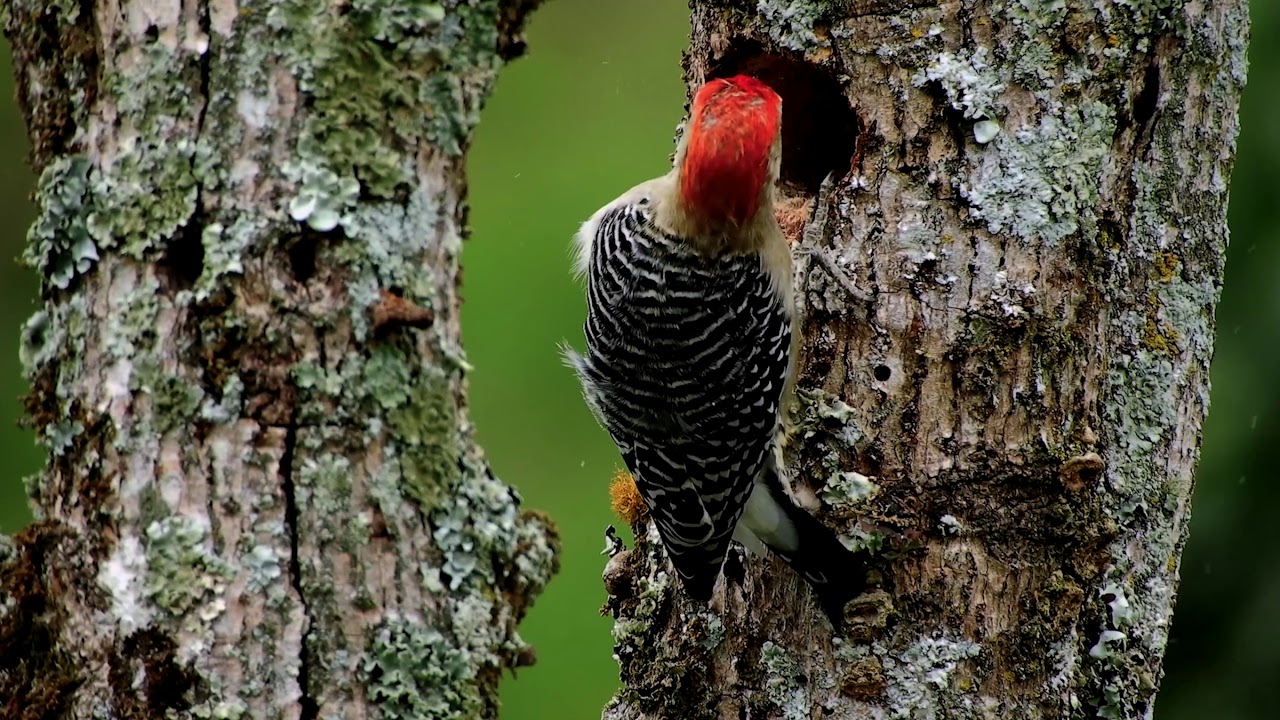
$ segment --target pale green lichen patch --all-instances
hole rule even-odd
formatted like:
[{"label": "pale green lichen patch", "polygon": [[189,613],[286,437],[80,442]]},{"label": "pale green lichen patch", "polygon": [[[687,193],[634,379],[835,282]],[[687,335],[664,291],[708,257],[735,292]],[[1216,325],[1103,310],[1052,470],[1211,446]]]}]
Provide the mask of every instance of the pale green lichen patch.
[{"label": "pale green lichen patch", "polygon": [[852,471],[838,471],[829,477],[822,492],[823,498],[828,504],[836,507],[854,505],[865,501],[875,496],[879,491],[879,486],[865,475]]},{"label": "pale green lichen patch", "polygon": [[409,403],[413,395],[412,382],[412,370],[404,360],[402,353],[394,348],[385,345],[374,348],[363,367],[362,388],[382,411],[394,411]]},{"label": "pale green lichen patch", "polygon": [[285,37],[291,52],[285,59],[314,103],[298,143],[297,177],[304,199],[292,202],[296,210],[314,203],[325,225],[343,205],[341,194],[353,178],[374,198],[390,199],[406,185],[413,171],[413,150],[423,140],[450,154],[460,154],[478,121],[481,102],[501,61],[496,54],[498,1],[470,3],[394,2],[387,0],[356,0],[340,13],[328,6],[292,0],[274,5],[268,15],[268,26]]},{"label": "pale green lichen patch", "polygon": [[993,4],[1002,9],[1012,21],[1014,25],[1021,28],[1028,33],[1044,31],[1057,27],[1067,16],[1068,8],[1066,0],[1011,0],[1007,2],[998,2]]},{"label": "pale green lichen patch", "polygon": [[1036,35],[1021,44],[1013,54],[1013,60],[1011,68],[1012,78],[1021,85],[1037,93],[1037,97],[1047,99],[1052,97],[1052,89],[1056,87],[1066,90],[1091,75],[1092,71],[1082,64],[1072,65],[1069,70],[1059,72],[1058,67],[1060,61],[1045,36]]},{"label": "pale green lichen patch", "polygon": [[647,657],[657,649],[651,646],[655,639],[651,633],[651,628],[658,619],[659,610],[668,603],[670,594],[675,591],[675,583],[665,569],[668,563],[655,527],[652,523],[647,523],[645,543],[632,552],[639,551],[642,547],[645,551],[644,566],[650,568],[650,572],[636,579],[637,597],[638,601],[632,610],[615,620],[612,630],[615,657],[625,670],[630,658]]},{"label": "pale green lichen patch", "polygon": [[[1174,372],[1173,362],[1166,354],[1145,350],[1139,350],[1131,354],[1117,356],[1108,372],[1107,381],[1114,401],[1108,406],[1109,422],[1124,457],[1119,462],[1118,472],[1107,473],[1112,490],[1129,499],[1122,511],[1127,515],[1136,505],[1145,503],[1144,492],[1160,471],[1151,462],[1158,444],[1168,437],[1177,419],[1175,388],[1167,382]],[[1132,322],[1140,322],[1140,318],[1131,315]]]},{"label": "pale green lichen patch", "polygon": [[407,298],[424,307],[431,307],[438,292],[436,275],[431,268],[412,260],[424,254],[443,252],[452,262],[461,252],[461,237],[451,234],[437,241],[439,223],[448,221],[442,210],[442,199],[422,192],[413,194],[404,204],[388,203],[365,204],[345,225],[349,235],[360,238],[361,242],[354,245],[349,243],[338,250],[338,257],[354,267],[367,268],[367,272],[380,279],[384,286],[400,287]]},{"label": "pale green lichen patch", "polygon": [[81,4],[78,0],[46,0],[48,12],[59,22],[73,24],[80,18]]},{"label": "pale green lichen patch", "polygon": [[[1049,655],[1054,672],[1049,678],[1048,686],[1059,692],[1065,691],[1071,686],[1079,671],[1080,659],[1080,651],[1078,634],[1074,627],[1066,638],[1050,646]],[[1079,704],[1077,699],[1071,704]]]},{"label": "pale green lichen patch", "polygon": [[33,379],[38,369],[56,356],[61,344],[61,325],[53,320],[53,315],[45,310],[36,310],[22,326],[19,350],[19,357],[23,367],[25,378],[29,381]]},{"label": "pale green lichen patch", "polygon": [[[662,606],[667,595],[673,588],[670,577],[665,570],[661,570],[652,575],[641,579],[639,584],[638,604],[634,615],[641,620],[646,622],[654,620],[658,611]],[[660,560],[666,563],[666,557],[662,556]]]},{"label": "pale green lichen patch", "polygon": [[424,368],[408,388],[409,392],[406,400],[387,412],[387,421],[398,441],[399,457],[403,473],[405,491],[425,508],[435,508],[456,486],[460,477],[461,448],[458,433],[458,412],[452,388],[444,372],[433,368]]},{"label": "pale green lichen patch", "polygon": [[[368,308],[380,299],[380,291],[385,288],[397,288],[404,298],[424,308],[435,309],[440,303],[436,273],[415,258],[444,253],[450,273],[461,251],[460,238],[448,231],[443,243],[436,243],[443,223],[446,228],[451,219],[442,212],[443,198],[420,192],[412,194],[405,203],[364,203],[354,212],[344,217],[342,221],[348,240],[335,250],[335,258],[349,269],[353,276],[347,287],[350,298],[350,320],[358,339],[363,341],[369,337]],[[465,369],[465,363],[455,362],[453,357],[461,355],[461,350],[441,341],[442,362],[453,367]]]},{"label": "pale green lichen patch", "polygon": [[1200,356],[1208,356],[1212,353],[1213,336],[1212,315],[1205,310],[1215,305],[1220,293],[1220,287],[1215,280],[1208,278],[1199,278],[1191,282],[1175,276],[1169,276],[1155,291],[1158,307],[1158,321],[1179,351],[1191,351]]},{"label": "pale green lichen patch", "polygon": [[305,222],[312,228],[321,232],[327,232],[350,221],[350,213],[356,209],[360,191],[359,182],[352,176],[340,177],[327,167],[297,166],[285,165],[285,173],[301,186],[296,196],[290,201],[288,209],[290,216],[296,221]]},{"label": "pale green lichen patch", "polygon": [[388,434],[388,480],[396,486],[386,490],[374,488],[374,494],[393,504],[400,492],[414,499],[430,513],[455,491],[462,479],[463,447],[456,396],[456,384],[450,373],[439,368],[410,362],[404,347],[389,343],[379,343],[370,348],[367,356],[354,354],[345,358],[339,368],[330,371],[310,362],[297,363],[292,370],[296,385],[302,392],[304,401],[299,412],[299,422],[324,423],[351,417],[363,417],[370,441]]},{"label": "pale green lichen patch", "polygon": [[[452,156],[462,153],[478,120],[479,108],[501,62],[497,54],[498,2],[388,2],[384,0],[357,0],[339,12],[330,7],[292,0],[273,5],[266,15],[267,25],[285,45],[284,59],[311,105],[290,163],[282,169],[297,191],[283,202],[290,217],[318,231],[344,230],[344,242],[321,251],[321,264],[337,259],[350,270],[348,311],[358,341],[368,340],[368,310],[384,288],[396,288],[405,298],[427,309],[438,303],[436,280],[420,260],[427,253],[438,253],[441,235],[449,256],[456,256],[457,229],[441,224],[440,204],[449,198],[413,187],[427,145]],[[417,461],[408,457],[409,475],[417,474]],[[244,111],[254,116],[253,103],[239,102]],[[444,348],[446,358],[461,354]]]},{"label": "pale green lichen patch", "polygon": [[71,293],[62,302],[46,304],[45,309],[36,311],[24,325],[19,355],[24,367],[24,377],[36,387],[48,388],[47,383],[52,383],[52,396],[45,400],[49,404],[36,414],[41,424],[38,431],[47,448],[65,452],[74,436],[83,430],[81,419],[73,414],[68,403],[77,396],[84,348],[84,338],[89,329],[88,298],[83,293]]},{"label": "pale green lichen patch", "polygon": [[824,19],[826,11],[823,3],[812,0],[757,0],[756,11],[764,21],[762,26],[779,46],[788,49],[803,52],[830,45],[829,40],[818,34],[817,27]]},{"label": "pale green lichen patch", "polygon": [[651,623],[635,618],[617,618],[612,627],[611,634],[615,648],[615,657],[619,657],[625,652],[631,651],[636,642],[643,642],[646,638],[646,633]]},{"label": "pale green lichen patch", "polygon": [[1005,87],[999,72],[990,62],[989,51],[985,48],[979,47],[971,53],[963,51],[959,53],[944,52],[935,57],[927,66],[912,77],[913,84],[920,88],[933,81],[941,86],[952,108],[961,111],[964,117],[977,120],[996,117],[996,109],[1000,94]]},{"label": "pale green lichen patch", "polygon": [[126,289],[113,293],[112,299],[117,309],[108,314],[102,341],[111,357],[136,363],[140,362],[140,353],[149,356],[155,343],[156,319],[160,311],[159,283],[153,275],[127,285]]},{"label": "pale green lichen patch", "polygon": [[[353,488],[352,481],[353,471],[350,460],[346,456],[331,452],[323,448],[324,443],[317,443],[317,447],[308,449],[298,457],[300,464],[295,483],[295,502],[309,509],[319,517],[336,518],[347,513]],[[340,546],[349,551],[356,552],[361,542],[368,537],[368,527],[351,527],[344,533],[342,528],[331,523],[318,523],[314,529],[320,540],[337,540]],[[352,526],[361,521],[362,514],[357,514],[352,521]],[[309,436],[317,433],[309,429],[300,433]]]},{"label": "pale green lichen patch", "polygon": [[216,290],[223,286],[223,279],[229,275],[240,275],[244,272],[243,261],[246,253],[256,238],[261,237],[267,226],[266,222],[252,213],[241,213],[228,227],[217,221],[206,226],[201,233],[201,245],[203,249],[203,266],[201,274],[191,291],[194,299],[199,302],[207,301]]},{"label": "pale green lichen patch", "polygon": [[243,380],[237,375],[230,375],[225,380],[220,390],[220,397],[216,399],[208,395],[204,397],[199,414],[200,418],[210,423],[231,423],[241,416],[244,399],[243,395],[245,388]]},{"label": "pale green lichen patch", "polygon": [[797,403],[794,416],[794,424],[790,431],[791,434],[800,434],[809,439],[822,432],[833,437],[846,447],[853,448],[861,447],[866,437],[855,418],[859,416],[857,411],[838,397],[819,389],[809,389],[801,388],[796,391]]},{"label": "pale green lichen patch", "polygon": [[40,438],[48,451],[56,456],[61,456],[69,450],[76,437],[84,432],[84,427],[79,421],[66,419],[59,419],[45,426],[42,430]]},{"label": "pale green lichen patch", "polygon": [[[937,56],[944,42],[944,26],[938,22],[941,15],[936,8],[905,8],[900,12],[886,19],[893,32],[893,37],[887,37],[874,49],[877,57],[898,67],[919,69],[929,65]],[[852,18],[833,27],[831,35],[839,41],[849,41],[857,38],[859,18]],[[900,80],[895,78],[891,81],[896,85]]]},{"label": "pale green lichen patch", "polygon": [[130,153],[119,159],[111,171],[96,175],[95,194],[97,201],[89,222],[90,230],[100,246],[106,248],[121,242],[128,255],[141,259],[187,224],[196,209],[198,186],[192,167],[196,151],[196,143],[185,139],[164,143],[139,139],[138,144]]},{"label": "pale green lichen patch", "polygon": [[23,259],[57,289],[66,289],[75,276],[86,272],[99,258],[96,245],[87,224],[92,208],[89,180],[90,161],[86,156],[76,155],[59,158],[45,168],[38,182],[37,195],[40,201],[40,213],[29,230]]},{"label": "pale green lichen patch", "polygon": [[[449,590],[487,585],[495,581],[493,560],[495,556],[501,561],[512,561],[522,549],[518,543],[522,522],[518,512],[516,492],[480,468],[471,466],[466,479],[436,506],[437,510],[430,517],[436,547],[444,556],[443,574],[447,577]],[[527,559],[544,559],[554,553],[553,549],[544,547]]]},{"label": "pale green lichen patch", "polygon": [[282,567],[281,560],[274,547],[264,544],[257,544],[243,555],[241,564],[248,572],[247,588],[253,592],[261,592],[277,585],[276,581],[282,574]]},{"label": "pale green lichen patch", "polygon": [[162,434],[188,426],[197,414],[205,395],[200,387],[184,378],[164,373],[149,362],[142,362],[131,377],[130,389],[151,398],[151,412],[146,415],[142,424],[149,424]]},{"label": "pale green lichen patch", "polygon": [[1114,113],[1108,105],[1098,102],[1085,102],[1077,106],[1056,106],[1042,116],[1038,124],[1000,134],[980,155],[968,179],[959,185],[959,191],[972,207],[972,216],[985,222],[990,232],[1010,232],[1026,240],[1038,238],[1048,242],[1056,242],[1080,230],[1092,237],[1096,224],[1095,216],[1102,165],[1110,149],[1115,128]]},{"label": "pale green lichen patch", "polygon": [[497,667],[499,660],[495,650],[493,621],[495,606],[492,600],[480,594],[468,594],[450,603],[450,627],[460,649],[470,654],[473,660],[472,664],[484,668]]},{"label": "pale green lichen patch", "polygon": [[[143,258],[187,224],[196,208],[197,168],[201,154],[195,142],[185,137],[180,126],[194,122],[199,113],[198,54],[160,42],[132,46],[123,41],[118,51],[129,60],[129,71],[104,73],[98,91],[111,102],[115,131],[105,151],[92,160],[79,154],[60,157],[44,167],[36,198],[41,212],[31,229],[25,259],[37,269],[47,289],[67,290],[77,275],[93,272],[102,252],[120,246],[135,257]],[[104,389],[116,397],[131,390],[130,363],[110,364],[117,359],[138,360],[154,348],[158,283],[122,280],[130,270],[112,276],[112,308],[102,322],[93,322],[87,295],[70,295],[34,314],[25,327],[22,355],[28,378],[39,383],[42,370],[56,362],[53,393],[45,396],[47,412],[65,419],[61,424],[45,426],[42,434],[59,442],[80,421],[71,416],[73,399],[81,399],[82,359],[92,333],[100,333],[110,361]],[[197,400],[185,383],[172,379],[147,386],[165,414],[155,419],[161,428],[172,429],[189,425]],[[116,447],[127,448],[136,439],[117,428]],[[144,421],[139,428],[145,435],[153,426]],[[154,371],[148,381],[161,380]]]},{"label": "pale green lichen patch", "polygon": [[[313,400],[326,400],[336,398],[342,394],[347,381],[341,371],[330,372],[316,362],[302,361],[293,366],[291,373],[295,386],[304,394],[304,400],[299,421],[308,424],[318,421],[325,417],[324,413],[326,409],[318,402],[309,402]],[[304,414],[309,411],[315,414]]]},{"label": "pale green lichen patch", "polygon": [[128,72],[109,73],[104,92],[117,100],[120,146],[109,166],[95,167],[91,178],[94,207],[87,224],[99,247],[108,248],[120,244],[133,257],[142,258],[188,223],[196,208],[199,186],[197,171],[209,172],[211,149],[181,134],[175,138],[174,126],[195,121],[199,113],[198,54],[158,42],[131,48],[127,52],[135,66]]},{"label": "pale green lichen patch", "polygon": [[[1143,348],[1115,357],[1106,377],[1112,400],[1106,411],[1116,447],[1106,485],[1115,495],[1116,517],[1128,530],[1112,548],[1113,564],[1105,571],[1108,582],[1102,593],[1104,626],[1088,648],[1089,671],[1096,675],[1092,700],[1102,718],[1128,717],[1136,698],[1127,688],[1141,685],[1145,697],[1154,691],[1155,680],[1147,666],[1147,658],[1158,658],[1165,645],[1172,613],[1173,579],[1161,558],[1176,558],[1184,527],[1149,521],[1175,513],[1189,478],[1171,477],[1157,460],[1162,446],[1173,438],[1178,420],[1179,372],[1176,358],[1168,349],[1154,350]],[[1122,316],[1120,324],[1139,346],[1143,316],[1135,311]],[[1134,533],[1141,533],[1148,562],[1136,564],[1126,552]],[[1204,327],[1195,332],[1208,333]]]},{"label": "pale green lichen patch", "polygon": [[698,644],[705,650],[714,650],[724,641],[727,631],[720,617],[711,611],[705,611],[697,614],[695,622],[699,633]]},{"label": "pale green lichen patch", "polygon": [[1114,630],[1103,630],[1098,641],[1089,651],[1090,656],[1097,659],[1108,659],[1114,656],[1116,652],[1120,649],[1119,643],[1125,639],[1125,633]]},{"label": "pale green lichen patch", "polygon": [[848,535],[842,535],[838,537],[846,547],[855,552],[865,551],[874,554],[884,548],[888,539],[886,535],[874,530],[868,530],[859,525],[854,525],[849,530]]},{"label": "pale green lichen patch", "polygon": [[[992,11],[1008,16],[1019,33],[1009,40],[1008,54],[1013,78],[1035,93],[1038,99],[1048,102],[1066,92],[1078,92],[1099,79],[1123,78],[1134,70],[1134,58],[1143,58],[1150,52],[1152,39],[1164,35],[1187,37],[1184,16],[1175,2],[1144,2],[1096,3],[1084,12],[1064,0],[997,0]],[[1064,52],[1059,39],[1064,37],[1084,52]],[[1122,86],[1122,92],[1128,94],[1132,89]]]},{"label": "pale green lichen patch", "polygon": [[221,597],[228,581],[234,574],[233,568],[214,554],[208,546],[209,534],[207,529],[193,518],[182,516],[171,516],[149,524],[144,541],[147,568],[146,595],[149,602],[174,617],[181,617],[198,610],[203,619],[209,620],[222,613]]},{"label": "pale green lichen patch", "polygon": [[974,126],[974,140],[980,144],[987,144],[996,138],[1000,131],[1000,126],[998,122],[990,119],[977,122]]},{"label": "pale green lichen patch", "polygon": [[981,649],[979,645],[965,639],[951,639],[943,637],[921,638],[900,653],[888,653],[877,647],[888,682],[889,718],[904,719],[946,717],[943,709],[958,706],[946,697],[966,694],[973,689],[955,677],[963,662],[977,657]]},{"label": "pale green lichen patch", "polygon": [[958,535],[964,532],[966,528],[963,522],[958,518],[950,514],[944,514],[939,518],[938,527],[941,532],[945,535]]},{"label": "pale green lichen patch", "polygon": [[517,589],[531,599],[544,589],[559,568],[560,539],[558,530],[549,517],[538,511],[525,511],[517,521],[512,557],[519,576],[515,577]]},{"label": "pale green lichen patch", "polygon": [[[409,368],[403,350],[390,343],[373,346],[367,359],[357,355],[347,358],[338,371],[328,372],[308,362],[294,368],[306,415],[315,414],[329,424],[356,411],[374,420],[368,425],[369,439],[384,442],[388,451],[379,471],[367,478],[366,492],[373,504],[381,509],[393,536],[402,531],[393,518],[402,517],[404,497],[426,496],[411,486],[421,481],[433,504],[423,506],[441,569],[421,567],[424,587],[438,601],[447,636],[413,623],[393,623],[379,630],[371,660],[360,672],[385,712],[394,717],[450,717],[448,707],[471,717],[468,707],[488,693],[476,673],[483,671],[488,678],[504,658],[517,656],[526,646],[507,622],[494,622],[510,610],[495,607],[489,591],[498,579],[495,567],[516,567],[521,572],[504,575],[507,590],[531,596],[543,588],[554,570],[555,549],[546,529],[518,514],[518,497],[479,464],[459,459],[467,438],[461,436],[452,386],[443,372]],[[298,502],[326,517],[338,514],[352,491],[352,469],[347,459],[326,449],[344,442],[340,433],[299,431],[300,470],[295,488]],[[316,540],[353,551],[370,533],[362,514],[344,527],[317,527]],[[303,577],[312,618],[334,618],[337,611],[321,577]],[[355,602],[372,609],[377,603],[359,589]],[[452,465],[415,464],[419,457],[435,461],[452,456]],[[432,467],[451,473],[447,478],[427,479]],[[448,450],[430,447],[439,438],[451,444]],[[433,413],[447,414],[441,424],[426,419]],[[336,414],[323,415],[330,401],[336,404]],[[433,393],[424,391],[424,383],[440,383]],[[326,646],[321,655],[330,656],[335,650]]]},{"label": "pale green lichen patch", "polygon": [[389,720],[448,720],[476,717],[484,705],[476,679],[477,666],[467,652],[436,629],[408,619],[392,617],[373,632],[368,654],[359,667],[360,680],[365,683],[369,697]]},{"label": "pale green lichen patch", "polygon": [[761,648],[761,665],[765,671],[764,686],[765,692],[771,703],[778,708],[778,717],[784,720],[804,720],[810,717],[810,705],[805,688],[798,678],[800,672],[797,664],[783,648],[767,640]]},{"label": "pale green lichen patch", "polygon": [[[1168,30],[1181,31],[1184,26],[1183,0],[1129,0],[1125,2],[1097,3],[1093,6],[1098,13],[1098,19],[1111,38],[1132,38],[1140,42],[1139,49],[1146,49],[1149,38],[1155,35],[1154,30]],[[1108,43],[1113,46],[1120,45],[1118,41]]]}]

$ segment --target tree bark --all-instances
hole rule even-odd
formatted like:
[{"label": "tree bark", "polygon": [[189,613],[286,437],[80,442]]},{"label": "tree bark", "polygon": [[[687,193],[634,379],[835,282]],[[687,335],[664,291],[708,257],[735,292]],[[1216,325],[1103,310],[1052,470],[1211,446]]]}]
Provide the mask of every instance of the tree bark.
[{"label": "tree bark", "polygon": [[498,67],[522,51],[521,24],[537,0],[446,0],[440,3],[184,0],[7,0],[2,9],[40,181],[27,258],[43,278],[41,306],[24,328],[22,354],[33,387],[27,406],[49,456],[46,469],[28,483],[38,520],[0,550],[0,701],[6,718],[494,718],[501,672],[533,661],[515,626],[556,568],[559,542],[553,527],[489,472],[466,417],[466,364],[459,342],[459,255],[466,228],[464,153]]},{"label": "tree bark", "polygon": [[[783,219],[806,221],[838,274],[803,253],[796,258],[805,338],[798,427],[786,451],[796,490],[854,545],[870,548],[878,587],[850,605],[848,631],[836,639],[808,594],[777,559],[747,559],[744,572],[731,567],[709,612],[686,606],[647,525],[637,527],[638,547],[614,558],[606,574],[624,687],[605,710],[605,718],[1151,718],[1172,611],[1209,388],[1209,364],[1227,240],[1226,212],[1248,31],[1246,0],[1097,3],[1081,1],[973,0],[941,2],[695,1],[686,79],[692,88],[709,78],[747,71],[771,83],[784,99]],[[837,178],[829,203],[813,200],[829,171]]]}]

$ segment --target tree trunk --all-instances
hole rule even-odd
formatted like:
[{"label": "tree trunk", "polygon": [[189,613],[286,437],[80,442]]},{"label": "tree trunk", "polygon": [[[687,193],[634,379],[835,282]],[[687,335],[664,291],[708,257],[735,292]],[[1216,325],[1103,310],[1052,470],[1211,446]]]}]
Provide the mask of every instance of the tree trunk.
[{"label": "tree trunk", "polygon": [[799,428],[786,450],[797,490],[851,541],[871,551],[879,587],[849,606],[849,631],[836,639],[807,592],[777,559],[751,559],[725,583],[709,614],[686,606],[647,527],[637,527],[638,548],[614,558],[606,574],[624,687],[605,710],[605,718],[1150,718],[1170,622],[1209,387],[1214,321],[1227,241],[1226,211],[1248,30],[1246,0],[1131,2],[968,0],[953,2],[704,2],[693,2],[693,43],[685,64],[688,83],[745,71],[770,82],[784,98],[782,187],[799,201],[811,202],[829,171],[837,178],[830,202],[816,203],[810,230],[828,259],[798,254],[797,280],[805,309]]},{"label": "tree trunk", "polygon": [[38,520],[0,552],[0,701],[6,718],[467,718],[496,716],[496,687],[503,670],[533,661],[515,626],[557,566],[555,529],[489,473],[466,416],[466,365],[459,343],[458,259],[466,227],[464,152],[499,65],[522,50],[521,25],[534,0],[423,3],[286,1],[240,4],[218,0],[7,0],[3,13],[40,180],[27,258],[43,277],[42,306],[24,327],[22,354],[32,385],[29,413],[49,453],[46,470],[28,483]]}]

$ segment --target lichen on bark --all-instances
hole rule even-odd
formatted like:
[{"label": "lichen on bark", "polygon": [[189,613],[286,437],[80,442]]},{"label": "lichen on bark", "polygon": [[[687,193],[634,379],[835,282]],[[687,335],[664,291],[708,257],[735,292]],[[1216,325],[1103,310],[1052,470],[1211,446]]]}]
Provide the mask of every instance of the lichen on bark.
[{"label": "lichen on bark", "polygon": [[[838,179],[820,242],[848,277],[839,283],[819,263],[797,256],[804,338],[798,431],[787,448],[796,490],[853,545],[869,548],[880,588],[851,605],[847,636],[834,639],[816,607],[775,559],[747,560],[745,571],[730,572],[711,610],[725,639],[709,650],[678,631],[694,612],[678,597],[645,603],[642,584],[610,575],[624,687],[605,711],[606,718],[777,716],[868,717],[1145,717],[1152,712],[1186,531],[1227,238],[1226,207],[1249,28],[1245,1],[1094,3],[1082,0],[930,2],[696,1],[685,77],[693,87],[712,77],[748,71],[772,83],[784,98],[782,192],[811,202],[828,171]],[[641,525],[639,546],[615,564],[641,578],[660,578],[664,561]]]},{"label": "lichen on bark", "polygon": [[[515,627],[557,567],[558,539],[553,525],[489,472],[466,413],[466,357],[459,344],[458,257],[467,231],[463,155],[498,68],[520,50],[522,21],[535,3],[515,0],[402,3],[360,0],[341,7],[299,0],[266,4],[9,0],[3,12],[41,181],[27,258],[42,276],[42,306],[23,329],[23,359],[31,383],[30,420],[48,447],[49,466],[28,484],[39,520],[0,561],[8,601],[0,610],[0,652],[23,661],[0,672],[0,696],[22,699],[25,717],[320,717],[370,714],[445,718],[495,715],[499,673],[532,657]],[[423,310],[431,327],[389,325],[373,310],[389,296]],[[405,674],[405,668],[434,658],[448,660],[438,675]]]}]

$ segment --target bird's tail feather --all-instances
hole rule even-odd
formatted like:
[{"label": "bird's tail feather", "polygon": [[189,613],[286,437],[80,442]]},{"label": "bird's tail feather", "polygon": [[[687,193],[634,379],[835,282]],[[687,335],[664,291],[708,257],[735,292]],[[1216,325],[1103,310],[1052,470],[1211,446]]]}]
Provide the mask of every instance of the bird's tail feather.
[{"label": "bird's tail feather", "polygon": [[787,494],[778,475],[776,466],[771,462],[757,483],[743,520],[752,534],[785,560],[810,586],[833,625],[838,629],[842,626],[845,605],[867,588],[867,566],[864,558],[843,545],[833,531],[796,504]]}]

